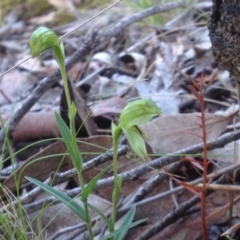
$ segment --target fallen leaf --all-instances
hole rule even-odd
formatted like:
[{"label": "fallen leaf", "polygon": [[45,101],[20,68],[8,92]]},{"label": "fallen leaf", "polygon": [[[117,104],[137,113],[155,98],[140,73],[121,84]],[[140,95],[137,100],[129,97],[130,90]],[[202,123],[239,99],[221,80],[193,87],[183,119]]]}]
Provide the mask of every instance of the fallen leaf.
[{"label": "fallen leaf", "polygon": [[27,72],[21,72],[15,69],[5,74],[0,82],[0,105],[3,105],[7,103],[17,101],[17,100],[25,90],[31,88],[31,87],[34,83],[34,81],[29,77]]},{"label": "fallen leaf", "polygon": [[[82,221],[72,210],[62,203],[54,205],[28,215],[28,219],[32,221],[31,222],[33,229],[37,232],[43,229],[42,235],[48,236],[48,238],[58,231],[67,227],[70,227],[80,223],[82,223]],[[94,206],[102,212],[106,212],[110,210],[112,206],[112,203],[105,200],[95,195],[91,194],[88,198],[88,203]],[[57,238],[58,240],[73,239],[79,239],[79,234],[75,234],[79,232],[79,228],[75,230],[72,230],[62,234]],[[89,210],[91,218],[94,218],[100,216],[96,212]],[[39,196],[38,196],[36,200],[40,200],[49,195],[44,192]],[[79,198],[75,198],[75,202],[83,207],[83,205]],[[51,219],[51,222],[48,221]]]},{"label": "fallen leaf", "polygon": [[[58,68],[54,67],[49,67],[43,66],[41,60],[38,58],[31,58],[21,63],[20,68],[31,72],[34,73],[34,72],[43,73],[47,74],[47,75],[51,73]],[[22,60],[18,61],[21,62],[22,62]],[[25,55],[24,57],[26,58]],[[26,73],[27,75],[27,72]]]},{"label": "fallen leaf", "polygon": [[[167,154],[178,150],[183,149],[192,145],[202,143],[202,140],[200,136],[202,136],[202,130],[199,125],[199,113],[194,113],[190,114],[180,114],[165,116],[161,116],[146,124],[142,126],[142,129],[145,133],[147,137],[147,141],[155,154]],[[209,140],[215,139],[224,131],[232,116],[227,117],[209,113],[206,113],[205,117],[206,121],[206,131],[208,131],[207,138]]]},{"label": "fallen leaf", "polygon": [[[31,177],[38,180],[43,181],[49,177],[51,173],[57,170],[62,172],[68,170],[69,166],[68,161],[65,160],[69,157],[63,155],[66,151],[65,145],[61,142],[56,142],[43,149],[43,150],[27,159],[19,168],[2,183],[3,187],[4,187],[13,192],[16,190],[16,185],[18,182],[19,186],[27,182],[25,176]],[[1,188],[0,192],[1,196],[4,196]],[[18,180],[16,184],[16,179]]]},{"label": "fallen leaf", "polygon": [[108,114],[113,114],[117,116],[119,116],[124,107],[126,106],[127,102],[126,100],[120,97],[112,97],[101,101],[94,106],[92,110],[92,116],[96,117]]},{"label": "fallen leaf", "polygon": [[[73,101],[74,102],[77,109],[77,112],[75,120],[76,131],[79,131],[78,130],[82,133],[81,137],[90,136],[96,135],[97,131],[97,127],[94,121],[89,108],[88,107],[85,100],[82,97],[77,90],[74,84],[70,81],[68,81],[69,90],[70,94],[71,101]],[[67,124],[69,123],[68,112],[67,114],[68,108],[67,104],[66,99],[64,89],[61,97],[60,110],[61,116]],[[78,129],[82,126],[80,130]]]},{"label": "fallen leaf", "polygon": [[[25,141],[33,139],[37,139],[51,137],[55,137],[59,135],[59,131],[58,127],[56,123],[54,112],[52,110],[46,111],[48,110],[42,110],[44,111],[36,112],[30,112],[25,115],[19,123],[14,130],[12,134],[12,138],[15,142],[18,141]],[[10,117],[10,114],[4,114],[6,115],[2,115],[2,118],[5,123]],[[1,127],[1,122],[0,125]]]},{"label": "fallen leaf", "polygon": [[217,148],[210,151],[208,151],[208,154],[209,158],[219,161],[229,163],[238,163],[240,160],[240,140],[237,140],[239,141],[229,143],[222,148]]}]

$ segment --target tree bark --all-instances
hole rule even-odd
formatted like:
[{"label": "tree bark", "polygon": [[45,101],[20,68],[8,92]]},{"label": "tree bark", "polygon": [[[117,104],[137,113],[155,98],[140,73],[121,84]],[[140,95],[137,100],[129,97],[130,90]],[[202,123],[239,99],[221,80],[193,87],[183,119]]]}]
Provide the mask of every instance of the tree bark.
[{"label": "tree bark", "polygon": [[212,13],[210,19],[208,23],[209,33],[210,39],[212,43],[212,48],[213,54],[220,67],[224,69],[229,71],[231,77],[236,80],[239,85],[240,81],[240,0],[213,0],[213,4]]}]

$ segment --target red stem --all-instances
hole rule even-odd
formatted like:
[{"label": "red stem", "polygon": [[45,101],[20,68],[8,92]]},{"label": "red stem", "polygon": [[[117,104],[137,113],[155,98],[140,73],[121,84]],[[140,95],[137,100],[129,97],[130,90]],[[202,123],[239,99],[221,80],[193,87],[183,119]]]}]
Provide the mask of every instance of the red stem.
[{"label": "red stem", "polygon": [[206,218],[205,213],[206,207],[205,202],[205,198],[207,186],[207,172],[208,168],[207,155],[207,134],[206,129],[205,108],[204,99],[203,95],[202,86],[200,88],[200,96],[199,101],[200,99],[201,118],[202,137],[203,143],[204,144],[203,151],[203,169],[204,167],[203,174],[203,185],[201,199],[201,222],[203,235],[203,239],[206,240],[208,239],[207,235]]}]

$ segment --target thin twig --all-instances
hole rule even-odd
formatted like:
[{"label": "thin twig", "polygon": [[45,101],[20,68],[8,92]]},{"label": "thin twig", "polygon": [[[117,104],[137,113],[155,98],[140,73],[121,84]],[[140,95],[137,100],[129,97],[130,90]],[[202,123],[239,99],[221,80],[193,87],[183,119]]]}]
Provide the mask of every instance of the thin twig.
[{"label": "thin twig", "polygon": [[[144,184],[140,186],[136,194],[129,200],[123,206],[129,206],[137,202],[138,202],[154,189],[155,186],[167,178],[167,174],[165,172],[161,172],[153,178],[149,180]],[[49,198],[30,204],[28,206],[25,206],[27,213],[33,212],[41,208],[42,204],[51,204],[53,201],[53,197],[49,197]],[[211,141],[208,145],[209,147],[214,145],[217,148],[223,145],[223,141],[226,145],[230,141],[234,141],[233,136],[228,136],[232,134],[228,133],[220,137],[216,140]],[[207,180],[220,176],[229,171],[240,168],[240,163],[238,163],[217,171],[207,176]],[[96,185],[95,189],[100,189],[104,188],[113,184],[113,176],[108,178],[99,180]],[[131,170],[118,175],[119,177],[123,177],[123,181],[132,180],[132,173],[137,169],[142,168],[141,166]],[[81,187],[77,187],[77,188],[67,191],[68,196],[73,197],[77,196],[81,191]],[[167,169],[168,171],[174,173],[179,167],[182,162],[177,162]],[[199,150],[199,145],[201,146],[203,144],[199,144],[192,147],[193,148],[188,148],[188,152],[189,151]],[[56,182],[61,182],[67,180],[64,172],[63,178],[58,178]],[[183,189],[183,186],[178,188],[174,188],[172,193],[179,191]],[[195,180],[194,184],[202,183],[203,179],[202,178]],[[165,196],[162,192],[159,197],[158,195],[152,197],[151,196],[152,200],[160,197]],[[162,157],[162,158],[154,160],[153,161],[161,162],[161,159],[167,161],[166,157]],[[32,199],[33,194],[31,193],[34,190],[23,196],[26,200],[29,193]],[[91,166],[97,163],[96,161],[91,160]],[[153,168],[147,168],[145,170],[149,171]],[[13,205],[17,206],[17,202],[14,202]],[[70,170],[71,175],[67,175],[72,177],[73,175]],[[240,139],[240,130],[238,136]],[[87,165],[84,164],[83,168]],[[119,150],[121,152],[121,146]],[[171,155],[169,158],[172,159]],[[236,133],[235,131],[232,135]],[[74,172],[76,170],[71,170]],[[187,154],[187,152],[184,153]],[[21,198],[19,200],[21,201]]]},{"label": "thin twig", "polygon": [[[184,212],[190,209],[191,208],[200,201],[200,198],[197,196],[192,197],[192,198],[180,205],[181,206],[168,214],[162,219],[154,224],[142,233],[136,240],[147,240],[149,239],[157,233],[159,232],[171,224],[172,224],[182,217],[183,215],[184,217]],[[226,180],[225,176],[223,176],[215,182],[218,184],[224,183],[227,181]],[[208,195],[213,192],[211,191],[207,191],[206,194],[207,195]]]},{"label": "thin twig", "polygon": [[[155,201],[158,201],[163,198],[172,194],[177,193],[177,192],[187,190],[182,186],[180,186],[173,189],[147,198],[141,201],[137,202],[133,202],[130,204],[126,204],[118,210],[118,215],[122,215],[126,213],[131,207],[135,206],[139,208],[140,207]],[[207,176],[207,179],[210,179],[222,176],[226,173],[231,172],[240,167],[240,162],[239,164],[233,165],[220,170]],[[203,181],[203,178],[200,178],[188,183],[189,184],[193,186]],[[51,199],[47,199],[50,200],[46,202],[42,200],[41,203],[39,200],[39,207],[35,210],[40,209],[41,209],[44,203],[47,204],[51,204]],[[75,229],[81,228],[86,224],[82,223],[74,226],[74,230]],[[29,204],[29,206],[24,206],[25,211],[27,211],[28,213],[29,207],[33,204]],[[95,218],[92,220],[94,225],[98,220],[99,222],[99,218]],[[57,231],[55,236],[56,237],[62,234],[62,230],[58,232]],[[63,232],[64,233],[70,230],[72,228],[66,228]],[[193,212],[199,211],[199,208],[195,209],[194,207]],[[189,210],[187,210],[187,211],[189,215],[192,211],[192,207],[189,212]],[[110,216],[111,212],[107,213],[106,212],[106,216]],[[169,169],[168,172],[171,173],[175,173],[171,171],[173,169]],[[182,216],[185,216],[186,214],[185,210],[182,214]],[[52,199],[52,203],[58,203],[53,201]],[[221,186],[225,186],[223,185],[218,185]]]}]

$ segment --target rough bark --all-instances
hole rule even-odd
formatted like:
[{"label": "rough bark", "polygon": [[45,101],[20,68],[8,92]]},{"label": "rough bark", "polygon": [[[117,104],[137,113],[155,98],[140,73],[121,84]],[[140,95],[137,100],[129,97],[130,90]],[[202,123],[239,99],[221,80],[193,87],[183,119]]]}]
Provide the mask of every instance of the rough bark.
[{"label": "rough bark", "polygon": [[212,48],[213,54],[220,67],[224,69],[229,71],[231,77],[239,83],[240,81],[240,0],[213,0],[212,14],[208,23],[209,33],[210,38],[212,43]]}]

